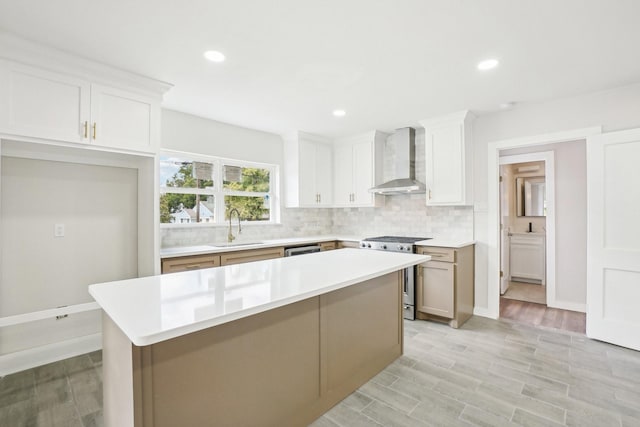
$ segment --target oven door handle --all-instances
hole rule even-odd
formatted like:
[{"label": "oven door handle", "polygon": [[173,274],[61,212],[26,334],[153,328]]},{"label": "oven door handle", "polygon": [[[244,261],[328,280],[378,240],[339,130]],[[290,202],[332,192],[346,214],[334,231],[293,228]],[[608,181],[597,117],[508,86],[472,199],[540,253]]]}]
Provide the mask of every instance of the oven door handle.
[{"label": "oven door handle", "polygon": [[409,277],[407,270],[403,271],[403,292],[406,296],[408,293],[408,283]]}]

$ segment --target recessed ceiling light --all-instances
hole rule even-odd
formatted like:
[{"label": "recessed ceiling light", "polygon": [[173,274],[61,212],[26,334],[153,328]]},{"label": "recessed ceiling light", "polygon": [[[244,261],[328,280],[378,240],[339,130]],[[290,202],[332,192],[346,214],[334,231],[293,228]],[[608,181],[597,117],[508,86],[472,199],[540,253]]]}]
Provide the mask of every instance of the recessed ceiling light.
[{"label": "recessed ceiling light", "polygon": [[346,115],[346,112],[343,110],[334,110],[333,113],[334,116],[338,117],[342,117]]},{"label": "recessed ceiling light", "polygon": [[500,62],[496,59],[489,59],[479,62],[477,66],[478,70],[482,70],[483,71],[492,69],[496,67],[499,63]]},{"label": "recessed ceiling light", "polygon": [[208,60],[214,62],[223,62],[225,59],[225,55],[218,51],[215,51],[212,50],[204,52],[204,57]]}]

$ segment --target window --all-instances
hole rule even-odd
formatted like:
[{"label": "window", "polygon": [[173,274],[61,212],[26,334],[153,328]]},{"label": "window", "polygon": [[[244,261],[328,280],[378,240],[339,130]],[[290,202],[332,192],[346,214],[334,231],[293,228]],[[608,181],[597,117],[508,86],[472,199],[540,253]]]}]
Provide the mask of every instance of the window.
[{"label": "window", "polygon": [[277,166],[198,156],[167,152],[160,155],[160,224],[192,224],[203,223],[220,224],[225,222],[231,209],[237,209],[243,221],[274,223],[277,219],[277,213],[274,209],[274,185]]}]

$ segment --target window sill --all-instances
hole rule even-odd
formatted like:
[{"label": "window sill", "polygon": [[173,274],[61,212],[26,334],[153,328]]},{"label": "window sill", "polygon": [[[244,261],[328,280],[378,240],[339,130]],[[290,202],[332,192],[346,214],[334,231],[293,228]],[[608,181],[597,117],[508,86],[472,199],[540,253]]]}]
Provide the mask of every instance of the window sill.
[{"label": "window sill", "polygon": [[[228,228],[229,226],[228,222],[224,223],[194,223],[174,224],[166,223],[160,224],[160,229],[169,229],[192,228]],[[275,226],[280,226],[283,224],[281,222],[269,221],[263,222],[242,222],[241,224],[243,228],[247,227],[251,228],[252,227]],[[236,220],[232,221],[232,226],[236,228],[238,224]]]}]

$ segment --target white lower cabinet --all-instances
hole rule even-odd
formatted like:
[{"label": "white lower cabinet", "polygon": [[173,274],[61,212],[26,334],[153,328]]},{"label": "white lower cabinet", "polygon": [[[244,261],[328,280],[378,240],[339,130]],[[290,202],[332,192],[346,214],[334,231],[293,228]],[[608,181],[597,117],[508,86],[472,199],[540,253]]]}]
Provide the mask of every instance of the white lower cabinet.
[{"label": "white lower cabinet", "polygon": [[542,234],[526,233],[510,233],[510,239],[509,268],[510,280],[519,281],[528,281],[545,284],[545,269],[545,236]]}]

